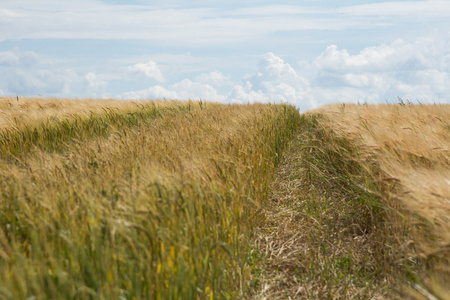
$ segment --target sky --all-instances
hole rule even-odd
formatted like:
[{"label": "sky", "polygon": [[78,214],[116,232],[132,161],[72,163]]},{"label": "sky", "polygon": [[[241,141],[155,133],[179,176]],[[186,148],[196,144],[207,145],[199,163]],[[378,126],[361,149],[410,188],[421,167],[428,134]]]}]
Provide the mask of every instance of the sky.
[{"label": "sky", "polygon": [[430,0],[419,1],[317,0],[278,1],[265,0],[251,1],[107,0],[1,0],[0,5],[0,96],[62,97],[69,98],[170,99],[212,101],[226,103],[291,103],[302,111],[330,103],[374,103],[397,102],[399,98],[416,103],[450,103],[450,1]]}]

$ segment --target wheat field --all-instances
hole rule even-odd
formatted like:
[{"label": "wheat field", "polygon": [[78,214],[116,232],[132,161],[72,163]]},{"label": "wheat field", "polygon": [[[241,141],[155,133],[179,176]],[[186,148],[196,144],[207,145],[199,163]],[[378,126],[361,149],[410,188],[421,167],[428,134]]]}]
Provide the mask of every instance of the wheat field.
[{"label": "wheat field", "polygon": [[[404,229],[409,233],[395,232],[390,234],[397,236],[398,240],[403,240],[401,246],[410,251],[410,259],[421,261],[425,270],[417,276],[437,295],[446,299],[450,293],[448,282],[450,278],[450,116],[450,105],[441,104],[429,105],[416,105],[400,103],[396,105],[328,105],[307,113],[320,116],[320,122],[324,128],[343,138],[360,150],[358,158],[371,173],[374,180],[381,183],[384,187],[382,191],[386,206],[390,209],[394,209],[403,216],[399,221],[407,219]],[[375,163],[377,171],[373,172]]]},{"label": "wheat field", "polygon": [[[68,118],[76,116],[86,116],[92,113],[101,113],[105,108],[114,109],[129,109],[136,108],[141,104],[145,104],[147,101],[123,101],[112,99],[103,100],[99,99],[74,99],[44,98],[10,97],[2,97],[0,103],[0,128],[6,128],[19,125],[31,124],[51,118]],[[151,101],[156,104],[159,103],[162,105],[162,101]]]},{"label": "wheat field", "polygon": [[392,299],[447,299],[450,276],[450,105],[328,105],[301,115],[294,106],[269,104],[229,105],[198,101],[137,101],[2,97],[0,103],[0,299]]},{"label": "wheat field", "polygon": [[324,107],[314,112],[325,116],[322,122],[326,126],[332,127],[334,132],[341,136],[345,136],[351,139],[369,155],[376,155],[377,159],[384,174],[379,180],[389,180],[399,182],[399,188],[396,192],[401,199],[403,206],[431,223],[443,246],[450,245],[450,105],[444,105],[394,105],[365,106],[361,105],[335,105]]},{"label": "wheat field", "polygon": [[[200,102],[115,102],[79,101],[47,99],[45,103],[38,99],[1,99],[2,113],[6,119],[1,128],[0,203],[0,298],[7,299],[152,299],[236,298],[244,292],[248,270],[245,259],[255,211],[266,196],[268,183],[280,152],[297,124],[298,112],[292,106],[276,105],[234,106]],[[56,106],[57,114],[47,118],[39,110]],[[31,118],[19,118],[26,107]]]}]

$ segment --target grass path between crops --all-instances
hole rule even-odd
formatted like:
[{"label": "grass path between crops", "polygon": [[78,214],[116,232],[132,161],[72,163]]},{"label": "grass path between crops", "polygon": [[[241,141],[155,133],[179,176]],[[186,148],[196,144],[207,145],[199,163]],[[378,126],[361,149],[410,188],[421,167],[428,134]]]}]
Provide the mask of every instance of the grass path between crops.
[{"label": "grass path between crops", "polygon": [[345,140],[339,139],[318,128],[310,117],[303,119],[302,129],[284,153],[271,187],[268,202],[264,207],[259,218],[260,223],[253,242],[253,251],[249,259],[252,270],[252,279],[249,299],[372,299],[401,298],[399,291],[393,290],[399,279],[398,266],[395,262],[396,252],[396,241],[391,240],[388,231],[393,229],[384,219],[386,210],[380,209],[382,205],[374,194],[367,191],[375,189],[357,160],[357,154]]}]

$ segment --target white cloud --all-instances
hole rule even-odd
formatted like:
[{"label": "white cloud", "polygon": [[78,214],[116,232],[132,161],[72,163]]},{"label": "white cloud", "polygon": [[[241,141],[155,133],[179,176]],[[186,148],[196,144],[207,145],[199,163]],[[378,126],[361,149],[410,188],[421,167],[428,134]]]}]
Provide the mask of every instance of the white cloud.
[{"label": "white cloud", "polygon": [[231,103],[235,103],[242,104],[259,102],[261,103],[268,102],[269,100],[265,94],[260,90],[258,91],[254,91],[250,82],[246,81],[244,85],[238,85],[233,88],[230,94],[229,98]]},{"label": "white cloud", "polygon": [[14,50],[8,51],[0,52],[0,66],[31,66],[36,64],[38,60],[37,57],[36,53],[32,52],[33,51],[22,52],[17,48],[12,49]]},{"label": "white cloud", "polygon": [[[200,99],[219,102],[248,103],[259,102],[274,102],[294,104],[302,110],[313,108],[326,103],[335,102],[362,102],[379,103],[387,100],[396,101],[397,97],[424,102],[450,102],[450,34],[444,35],[435,34],[412,41],[397,40],[391,43],[365,48],[355,53],[334,45],[327,46],[322,53],[295,68],[292,61],[287,62],[276,54],[269,52],[262,56],[259,63],[249,75],[234,80],[230,75],[226,75],[210,64],[210,60],[194,57],[189,54],[178,55],[160,54],[165,73],[161,72],[155,57],[149,56],[136,57],[113,63],[106,70],[90,69],[79,69],[61,66],[60,62],[37,54],[16,49],[0,52],[0,65],[3,71],[0,75],[0,90],[7,94],[80,97],[81,96],[105,96],[109,81],[115,81],[116,95],[129,99]],[[131,73],[139,77],[131,83],[135,86],[134,90],[124,93],[124,86],[131,90],[129,78]],[[189,70],[182,72],[184,59]],[[177,58],[176,63],[170,64],[171,58]],[[138,89],[144,83],[147,89]],[[213,70],[207,72],[209,66]],[[133,64],[137,61],[146,62]]]},{"label": "white cloud", "polygon": [[310,97],[314,100],[313,105],[308,106],[300,107],[301,110],[306,110],[316,108],[320,106],[325,104],[342,102],[349,103],[365,102],[370,103],[378,103],[379,101],[378,95],[358,89],[346,87],[342,87],[338,89],[331,89],[316,87],[310,90]]},{"label": "white cloud", "polygon": [[91,72],[88,72],[84,77],[87,82],[87,86],[90,88],[97,89],[103,89],[107,86],[107,82],[98,78],[98,77],[95,73]]},{"label": "white cloud", "polygon": [[[196,76],[195,80],[185,79],[168,87],[154,86],[149,89],[125,94],[125,97],[138,98],[156,98],[199,99],[223,102],[240,103],[269,102],[293,104],[302,110],[310,109],[327,103],[342,102],[381,103],[387,100],[394,101],[399,97],[413,101],[418,100],[425,103],[440,102],[449,102],[450,88],[450,36],[431,36],[411,42],[399,40],[387,45],[383,44],[375,47],[368,47],[355,54],[351,54],[346,50],[333,45],[327,47],[324,52],[309,62],[302,64],[302,69],[297,70],[278,56],[270,52],[262,56],[255,73],[245,76],[241,84],[233,84],[229,76],[225,76],[220,72],[214,71]],[[229,88],[229,92],[219,93],[217,88],[225,86]]]},{"label": "white cloud", "polygon": [[212,71],[208,73],[203,73],[195,77],[195,82],[217,86],[228,86],[232,84],[232,82],[230,76],[226,76],[222,73],[217,71]]},{"label": "white cloud", "polygon": [[290,82],[296,85],[300,80],[303,84],[307,84],[305,80],[297,75],[294,69],[288,64],[284,63],[283,59],[270,52],[265,54],[259,64],[259,71],[256,75],[252,76],[253,80],[257,82],[283,82],[287,83]]},{"label": "white cloud", "polygon": [[375,47],[370,47],[363,49],[358,55],[350,55],[345,49],[340,51],[336,45],[330,45],[320,56],[315,59],[314,63],[316,67],[325,70],[344,72],[355,72],[368,71],[375,72],[393,70],[418,70],[430,68],[440,68],[444,64],[448,64],[449,58],[447,54],[450,43],[449,37],[436,37],[420,38],[414,42],[410,43],[398,40],[389,45],[383,45]]},{"label": "white cloud", "polygon": [[8,91],[17,94],[34,95],[43,94],[47,94],[68,93],[70,90],[70,83],[74,81],[77,76],[73,71],[69,70],[56,71],[41,69],[43,70],[31,71],[32,70],[24,71],[17,71],[11,78],[8,85]]},{"label": "white cloud", "polygon": [[3,18],[12,18],[17,17],[28,16],[25,14],[18,13],[14,11],[8,9],[0,8],[0,16]]},{"label": "white cloud", "polygon": [[[147,40],[162,45],[176,46],[181,45],[198,47],[216,45],[224,45],[234,42],[259,42],[262,37],[267,38],[279,32],[287,33],[295,31],[314,30],[336,30],[353,29],[358,27],[375,28],[382,26],[395,26],[395,22],[386,18],[393,16],[407,16],[402,22],[406,23],[418,17],[425,21],[434,21],[438,18],[444,20],[450,17],[450,5],[448,1],[430,1],[386,2],[345,7],[338,7],[321,3],[313,5],[272,5],[254,4],[246,8],[235,8],[211,3],[201,6],[179,3],[175,6],[164,2],[147,4],[141,1],[138,5],[114,5],[99,1],[84,1],[80,2],[62,1],[22,1],[17,0],[4,2],[0,12],[2,28],[9,28],[0,32],[0,40],[33,38],[31,39],[106,39],[121,40],[128,39]],[[292,35],[283,40],[288,42]],[[441,24],[440,28],[447,28]]]},{"label": "white cloud", "polygon": [[215,89],[211,85],[202,83],[194,82],[188,79],[185,79],[180,82],[172,85],[171,89],[176,90],[177,94],[180,99],[189,99],[196,100],[200,99],[218,102],[225,102],[225,96],[219,95]]},{"label": "white cloud", "polygon": [[[301,96],[302,90],[302,86],[307,84],[302,78],[298,77],[293,69],[280,58],[271,53],[267,53],[264,57],[262,61],[258,72],[246,80],[243,86],[238,85],[233,87],[231,93],[224,95],[218,93],[215,87],[226,86],[232,86],[231,78],[217,71],[213,71],[196,76],[195,80],[185,79],[177,83],[170,85],[167,89],[159,85],[142,90],[125,93],[121,96],[127,99],[145,99],[149,98],[158,99],[165,98],[185,100],[190,99],[200,99],[218,102],[274,102],[296,102],[298,96]],[[256,87],[258,90],[252,90]]]},{"label": "white cloud", "polygon": [[313,105],[312,99],[307,95],[310,88],[308,81],[298,75],[296,71],[287,63],[273,53],[269,52],[263,56],[260,62],[258,70],[255,74],[251,75],[245,80],[243,85],[234,87],[229,97],[230,101],[235,102],[273,102],[290,103],[300,107]]},{"label": "white cloud", "polygon": [[[398,97],[404,97],[412,100],[431,101],[439,102],[449,98],[450,90],[450,36],[436,36],[420,38],[413,42],[398,40],[390,44],[366,48],[354,55],[349,54],[345,49],[339,50],[337,46],[331,45],[310,64],[311,82],[315,89],[342,91],[346,90],[346,93],[339,93],[338,97],[334,92],[335,101],[345,101],[349,88],[365,92],[359,95],[361,101],[375,101],[378,97],[378,103],[387,100],[394,100]],[[354,92],[353,97],[359,94]]]},{"label": "white cloud", "polygon": [[150,60],[146,63],[139,63],[129,67],[129,71],[134,74],[143,75],[147,77],[155,80],[159,82],[163,82],[166,80],[165,79],[155,61]]},{"label": "white cloud", "polygon": [[91,72],[81,76],[71,69],[56,70],[44,69],[36,69],[38,70],[17,71],[10,77],[7,86],[8,93],[31,96],[43,95],[41,96],[51,95],[71,97],[75,95],[79,95],[97,97],[104,95],[107,83],[104,81],[99,79],[95,73]]},{"label": "white cloud", "polygon": [[157,85],[147,89],[135,91],[126,92],[122,94],[121,98],[132,100],[150,99],[157,100],[167,99],[168,100],[175,99],[179,99],[177,93],[174,91],[167,90],[167,89],[159,85]]},{"label": "white cloud", "polygon": [[0,88],[6,94],[15,94],[27,96],[35,96],[39,95],[46,96],[75,97],[86,96],[103,96],[105,93],[107,82],[103,80],[94,72],[88,72],[84,74],[69,67],[63,67],[59,65],[62,60],[54,60],[42,56],[30,51],[22,51],[17,48],[11,49],[13,50],[0,52],[0,66],[2,70],[0,73]]},{"label": "white cloud", "polygon": [[253,102],[285,102],[293,104],[303,110],[313,108],[327,103],[344,102],[356,102],[381,103],[385,101],[396,101],[398,96],[413,101],[417,100],[424,103],[443,102],[449,103],[450,87],[450,36],[440,36],[436,35],[417,39],[412,42],[398,40],[388,45],[382,45],[374,47],[368,47],[355,54],[351,54],[345,49],[340,50],[336,45],[329,45],[324,52],[308,63],[302,63],[302,69],[296,70],[273,53],[267,53],[260,62],[258,71],[244,80],[244,84],[235,86],[229,96],[229,101],[242,103]]},{"label": "white cloud", "polygon": [[390,16],[401,17],[406,16],[410,19],[417,21],[417,19],[431,18],[446,17],[450,16],[450,2],[441,0],[428,0],[426,1],[402,1],[384,2],[364,4],[342,8],[343,13],[360,17],[377,16]]},{"label": "white cloud", "polygon": [[153,86],[147,89],[123,93],[121,97],[127,99],[159,99],[198,100],[202,99],[203,100],[218,102],[223,102],[226,100],[226,96],[221,95],[210,85],[192,81],[188,79],[185,79],[172,85],[167,89],[159,85]]}]

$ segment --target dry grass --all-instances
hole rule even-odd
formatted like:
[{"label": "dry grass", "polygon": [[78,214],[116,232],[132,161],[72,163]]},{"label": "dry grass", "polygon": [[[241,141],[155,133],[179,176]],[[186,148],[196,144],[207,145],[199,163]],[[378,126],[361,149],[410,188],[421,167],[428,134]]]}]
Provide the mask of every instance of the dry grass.
[{"label": "dry grass", "polygon": [[254,299],[403,299],[448,299],[450,274],[450,159],[450,105],[417,106],[403,105],[331,105],[303,114],[299,133],[285,152],[270,191],[270,196],[260,215],[258,229],[255,234],[250,261],[252,265],[252,290],[248,297]]},{"label": "dry grass", "polygon": [[409,220],[410,239],[407,243],[414,256],[420,259],[427,271],[419,274],[419,283],[425,286],[435,294],[443,298],[450,294],[448,283],[450,278],[450,105],[379,105],[375,106],[342,104],[323,107],[308,114],[321,114],[320,123],[326,128],[333,131],[337,136],[346,138],[356,147],[361,149],[361,158],[366,161],[366,168],[370,169],[374,158],[380,170],[379,174],[373,174],[374,179],[380,182],[389,183],[389,189],[384,191],[384,196],[391,206],[397,207]]},{"label": "dry grass", "polygon": [[[224,105],[200,102],[152,102],[3,98],[0,105],[0,298],[9,299],[215,299],[251,298],[260,299],[434,298],[448,295],[450,235],[450,110],[449,106],[380,105],[376,106],[341,105],[327,106],[300,116],[294,107],[282,105]],[[288,150],[282,157],[282,151],[294,135]]]},{"label": "dry grass", "polygon": [[[33,124],[37,122],[42,122],[50,118],[62,119],[66,118],[86,116],[92,113],[102,113],[105,108],[114,109],[135,109],[139,105],[148,104],[148,101],[124,101],[111,99],[107,100],[93,99],[60,99],[52,98],[0,97],[0,129],[16,126],[22,126],[26,124]],[[160,105],[165,105],[165,103],[160,101],[158,102],[151,101]]]},{"label": "dry grass", "polygon": [[404,200],[404,204],[411,210],[430,221],[438,228],[450,234],[450,105],[381,105],[377,106],[351,105],[344,106],[343,105],[326,106],[313,112],[321,114],[327,117],[321,122],[326,126],[332,127],[334,132],[340,136],[345,136],[355,141],[359,147],[363,147],[369,152],[376,154],[384,172],[394,180],[400,180],[402,188],[401,194],[409,193]]},{"label": "dry grass", "polygon": [[[13,106],[3,112],[5,116],[13,116],[20,115],[21,117],[8,118],[13,122],[0,129],[0,157],[11,160],[19,161],[31,151],[36,148],[46,151],[64,151],[69,144],[95,137],[106,137],[110,135],[114,127],[123,127],[136,126],[141,122],[150,122],[166,114],[175,113],[181,110],[195,110],[198,106],[190,102],[184,104],[178,101],[167,101],[163,102],[147,101],[136,102],[126,101],[112,101],[110,106],[103,106],[109,102],[96,102],[96,100],[70,100],[66,99],[58,100],[48,100],[47,104],[54,107],[61,108],[61,112],[47,116],[44,112],[40,117],[39,112],[40,103],[38,99],[25,99],[22,105],[28,107],[28,113],[23,114],[20,105]],[[64,113],[70,106],[72,113],[68,115]],[[94,108],[88,112],[87,108]]]},{"label": "dry grass", "polygon": [[[255,212],[267,196],[269,183],[281,152],[298,123],[298,112],[292,106],[274,105],[233,106],[199,102],[173,103],[165,107],[144,104],[132,113],[126,108],[78,117],[63,122],[59,119],[31,122],[22,127],[39,136],[21,154],[20,147],[2,148],[0,170],[0,299],[151,299],[192,299],[237,298],[245,292],[249,271],[246,258],[249,251],[248,242],[254,223]],[[4,143],[27,144],[29,135],[18,129],[18,138]],[[76,127],[84,133],[67,140]],[[46,147],[54,141],[64,147]]]}]

